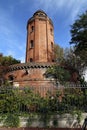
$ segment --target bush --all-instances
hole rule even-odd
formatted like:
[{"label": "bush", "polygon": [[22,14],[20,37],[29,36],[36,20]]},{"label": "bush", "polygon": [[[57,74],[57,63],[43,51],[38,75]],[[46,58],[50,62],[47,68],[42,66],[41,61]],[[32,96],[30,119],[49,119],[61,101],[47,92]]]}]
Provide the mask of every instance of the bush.
[{"label": "bush", "polygon": [[7,127],[18,127],[20,122],[19,120],[19,116],[15,114],[9,114],[11,113],[7,114],[7,115],[4,121],[4,126]]}]

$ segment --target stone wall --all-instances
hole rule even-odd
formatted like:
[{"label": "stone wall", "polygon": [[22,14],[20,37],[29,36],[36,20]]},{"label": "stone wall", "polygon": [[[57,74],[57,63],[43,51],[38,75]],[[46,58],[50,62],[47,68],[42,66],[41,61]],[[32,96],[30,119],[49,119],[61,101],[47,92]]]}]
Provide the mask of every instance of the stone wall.
[{"label": "stone wall", "polygon": [[[26,127],[24,128],[28,127],[39,128],[45,128],[43,127],[49,128],[47,127],[51,128],[55,128],[53,127],[58,128],[82,128],[83,123],[85,118],[87,115],[87,113],[83,113],[81,117],[81,119],[80,123],[78,123],[77,116],[77,115],[66,114],[58,115],[54,114],[56,115],[50,115],[50,117],[48,120],[46,117],[44,121],[41,117],[42,116],[36,115],[31,118],[31,119],[28,117],[20,117],[20,123],[19,127],[24,127],[22,128]],[[3,127],[3,122],[1,122],[0,125],[0,127]],[[54,121],[56,121],[56,124],[54,124]]]},{"label": "stone wall", "polygon": [[0,130],[83,130],[80,128],[34,128],[31,127],[27,128],[0,128]]}]

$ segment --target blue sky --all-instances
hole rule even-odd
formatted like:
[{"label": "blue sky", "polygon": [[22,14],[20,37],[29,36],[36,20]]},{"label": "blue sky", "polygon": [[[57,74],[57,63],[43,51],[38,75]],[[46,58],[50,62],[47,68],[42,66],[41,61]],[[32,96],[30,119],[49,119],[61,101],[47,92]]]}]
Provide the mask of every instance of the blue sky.
[{"label": "blue sky", "polygon": [[70,46],[69,44],[70,38],[71,40],[70,33],[70,24],[71,26],[74,22],[76,18],[77,19],[80,14],[87,10],[87,0],[0,0],[0,53],[3,53],[3,55],[11,55],[15,58],[21,60],[23,63],[25,60],[26,42],[26,35],[27,31],[26,28],[27,22],[30,17],[32,17],[33,13],[40,9],[46,12],[49,18],[50,17],[52,19],[54,26],[54,37],[55,43],[59,44],[61,47],[65,48]]}]

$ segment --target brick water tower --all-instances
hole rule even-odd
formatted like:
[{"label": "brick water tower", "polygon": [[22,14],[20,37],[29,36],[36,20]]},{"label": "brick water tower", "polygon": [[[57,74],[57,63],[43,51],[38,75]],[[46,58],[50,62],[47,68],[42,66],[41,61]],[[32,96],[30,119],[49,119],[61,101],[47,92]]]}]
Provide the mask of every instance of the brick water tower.
[{"label": "brick water tower", "polygon": [[54,31],[53,24],[51,20],[44,11],[40,10],[36,11],[33,15],[33,17],[32,17],[28,20],[27,27],[27,39],[26,54],[26,62],[53,62],[54,60],[53,52],[54,40]]},{"label": "brick water tower", "polygon": [[54,61],[54,31],[53,24],[51,20],[44,11],[40,10],[39,10],[35,12],[32,17],[28,20],[27,25],[27,37],[26,52],[26,56],[25,63],[16,64],[9,66],[8,70],[6,70],[6,73],[5,78],[7,78],[13,86],[18,87],[29,87],[33,88],[37,91],[39,91],[43,96],[45,91],[45,94],[50,88],[51,90],[51,86],[54,86],[54,82],[52,78],[51,80],[51,77],[46,76],[46,70],[51,67],[55,64]]}]

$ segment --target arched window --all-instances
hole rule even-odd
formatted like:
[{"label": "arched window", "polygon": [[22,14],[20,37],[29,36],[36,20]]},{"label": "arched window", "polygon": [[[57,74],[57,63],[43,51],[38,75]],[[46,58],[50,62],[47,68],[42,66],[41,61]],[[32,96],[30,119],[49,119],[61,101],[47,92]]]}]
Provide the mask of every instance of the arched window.
[{"label": "arched window", "polygon": [[12,81],[14,80],[14,76],[13,75],[9,75],[9,80]]},{"label": "arched window", "polygon": [[10,84],[13,85],[14,76],[13,75],[9,75],[8,78]]}]

